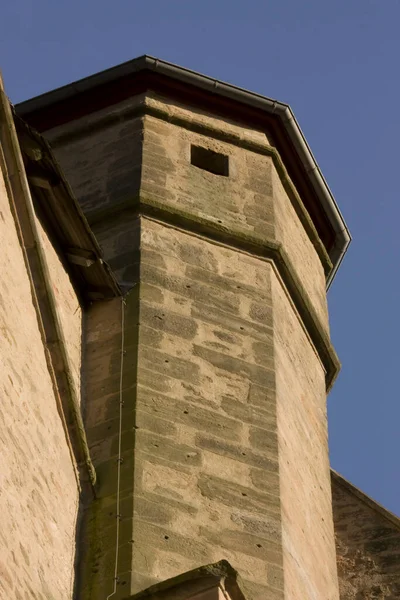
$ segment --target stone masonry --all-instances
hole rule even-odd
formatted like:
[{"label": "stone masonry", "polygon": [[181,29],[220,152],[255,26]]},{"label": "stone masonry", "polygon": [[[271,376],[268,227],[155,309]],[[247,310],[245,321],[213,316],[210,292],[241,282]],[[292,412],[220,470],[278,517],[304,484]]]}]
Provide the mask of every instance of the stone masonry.
[{"label": "stone masonry", "polygon": [[[55,600],[72,597],[74,582],[75,541],[79,496],[79,483],[68,440],[64,430],[57,396],[49,370],[39,320],[34,304],[33,293],[11,206],[10,188],[6,185],[7,169],[2,159],[4,149],[0,147],[0,229],[1,251],[0,286],[0,507],[0,597],[12,600],[24,600],[29,597],[39,600]],[[63,320],[75,376],[75,386],[80,390],[81,310],[71,282],[51,245],[46,254],[58,305],[62,307]]]},{"label": "stone masonry", "polygon": [[400,596],[400,534],[399,519],[377,504],[334,472],[332,472],[333,506],[337,553],[337,560],[341,600],[397,600]]},{"label": "stone masonry", "polygon": [[397,600],[400,595],[400,521],[329,470],[326,397],[341,366],[330,341],[326,288],[351,238],[339,211],[329,204],[329,191],[299,129],[289,107],[149,57],[144,57],[20,105],[14,113],[0,83],[0,428],[0,597],[12,600],[228,600]]},{"label": "stone masonry", "polygon": [[[98,478],[98,498],[86,514],[82,579],[86,597],[100,599],[106,588],[112,593],[115,548],[120,369],[121,365],[121,311],[124,307],[123,429],[122,444],[120,529],[117,598],[123,598],[158,581],[224,558],[240,571],[248,599],[338,599],[327,440],[326,391],[337,371],[337,360],[329,340],[324,271],[328,260],[316,236],[299,199],[265,131],[250,130],[148,93],[46,133],[121,285],[129,292],[123,304],[118,300],[95,305],[88,313],[85,366],[87,403],[86,414],[87,437]],[[191,148],[195,145],[229,158],[229,176],[214,174],[191,164]]]}]

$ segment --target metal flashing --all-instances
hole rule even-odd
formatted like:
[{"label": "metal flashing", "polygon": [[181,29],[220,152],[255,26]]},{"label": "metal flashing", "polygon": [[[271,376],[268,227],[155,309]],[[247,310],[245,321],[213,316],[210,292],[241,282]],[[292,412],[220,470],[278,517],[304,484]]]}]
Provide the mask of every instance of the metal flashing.
[{"label": "metal flashing", "polygon": [[124,63],[21,103],[16,106],[17,113],[23,118],[37,111],[42,111],[51,106],[98,87],[103,86],[142,71],[151,71],[168,78],[203,90],[211,94],[225,98],[262,111],[271,115],[280,123],[297,155],[310,185],[319,201],[323,212],[333,232],[334,238],[332,246],[328,249],[333,268],[327,279],[328,288],[351,242],[351,235],[337,204],[316,161],[292,110],[289,105],[216,79],[212,78],[148,55],[145,55]]}]

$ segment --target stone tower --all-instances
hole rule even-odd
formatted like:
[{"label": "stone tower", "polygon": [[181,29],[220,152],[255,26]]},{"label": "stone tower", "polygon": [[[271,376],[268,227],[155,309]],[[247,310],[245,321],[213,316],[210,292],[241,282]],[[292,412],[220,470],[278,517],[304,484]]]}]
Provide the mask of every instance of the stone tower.
[{"label": "stone tower", "polygon": [[95,498],[85,506],[79,536],[79,599],[127,598],[149,586],[195,568],[225,558],[240,574],[247,600],[339,600],[333,525],[325,398],[339,370],[339,362],[330,341],[326,291],[350,240],[347,228],[292,113],[288,106],[146,56],[18,106],[18,113],[48,140],[119,284],[123,296],[90,303],[84,309],[83,390],[83,420],[90,457],[97,474]]}]

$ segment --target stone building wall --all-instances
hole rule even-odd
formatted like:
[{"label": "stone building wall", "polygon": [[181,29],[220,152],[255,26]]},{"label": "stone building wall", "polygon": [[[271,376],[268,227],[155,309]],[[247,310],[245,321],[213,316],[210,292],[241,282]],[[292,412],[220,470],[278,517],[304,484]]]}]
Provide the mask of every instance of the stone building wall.
[{"label": "stone building wall", "polygon": [[[249,598],[297,598],[299,589],[313,599],[326,592],[329,598],[337,598],[337,578],[333,536],[328,457],[320,449],[327,450],[324,371],[270,263],[219,246],[146,218],[119,225],[119,243],[137,241],[137,284],[127,298],[123,390],[123,463],[121,525],[124,540],[120,547],[120,582],[133,592],[208,562],[226,558],[241,573]],[[115,302],[94,305],[89,312],[87,370],[89,400],[86,425],[89,444],[98,473],[99,499],[92,513],[90,531],[96,530],[97,551],[89,564],[87,590],[96,599],[104,586],[111,588],[115,538],[117,451],[118,446],[119,372],[121,357],[121,303]]]},{"label": "stone building wall", "polygon": [[[4,181],[0,179],[0,238],[3,244],[0,273],[0,385],[1,389],[0,430],[0,541],[7,550],[0,557],[0,594],[12,600],[72,598],[75,579],[76,544],[79,539],[78,597],[83,600],[102,600],[115,589],[114,600],[126,598],[151,586],[220,559],[228,560],[240,574],[247,600],[339,600],[354,600],[396,600],[400,595],[399,563],[400,539],[399,521],[333,474],[333,516],[327,442],[326,393],[338,371],[338,360],[330,343],[325,281],[331,263],[277,151],[272,131],[253,128],[148,92],[46,133],[126,296],[90,305],[84,321],[86,345],[82,348],[83,315],[75,290],[51,241],[38,221],[68,365],[72,374],[73,396],[87,398],[84,418],[90,454],[97,471],[96,497],[85,508],[81,536],[77,536],[79,484],[36,313],[29,279],[10,208]],[[192,158],[197,147],[209,157],[202,165]],[[160,596],[163,583],[152,588]],[[220,166],[214,172],[212,154]],[[82,354],[85,387],[81,381]]]},{"label": "stone building wall", "polygon": [[[271,326],[262,322],[262,316],[251,316],[269,295],[269,264],[218,247],[148,220],[142,220],[140,282],[127,298],[125,333],[123,431],[122,526],[125,544],[121,544],[121,578],[134,593],[153,583],[222,557],[237,565],[253,597],[280,598],[282,593],[282,558],[280,546],[280,523],[273,395],[274,378],[270,358],[262,352],[271,345]],[[112,549],[115,532],[115,514],[118,389],[117,377],[120,357],[120,306],[117,301],[102,308],[97,304],[89,313],[90,332],[87,365],[88,388],[91,399],[87,415],[88,439],[98,472],[100,501],[93,521],[107,523],[110,534],[105,536],[99,530],[100,570],[92,576],[95,599],[102,584],[96,585],[96,579],[112,581]],[[272,436],[271,447],[252,448],[263,434]],[[243,299],[236,294],[239,281],[243,287]],[[254,280],[261,286],[258,292]]]},{"label": "stone building wall", "polygon": [[279,435],[280,492],[282,512],[285,583],[285,598],[315,600],[322,598],[329,600],[338,598],[336,562],[332,516],[327,430],[326,397],[324,370],[280,282],[275,278],[273,286],[274,330],[274,349],[276,381],[277,424]]},{"label": "stone building wall", "polygon": [[[96,235],[101,235],[101,221],[113,220],[116,210],[125,211],[133,210],[140,195],[141,201],[183,216],[194,217],[225,230],[230,234],[262,244],[268,241],[282,246],[319,319],[321,327],[328,328],[324,267],[316,257],[316,247],[322,247],[315,230],[311,241],[293,207],[293,203],[302,203],[275,149],[273,138],[269,131],[253,129],[227,119],[218,118],[200,110],[186,107],[175,102],[148,92],[46,132],[63,169]],[[192,168],[190,157],[191,145],[198,145],[229,156],[229,177],[216,178],[203,170]],[[305,219],[312,231],[311,222],[305,211]],[[144,117],[136,115],[144,112],[148,113]],[[275,170],[278,163],[280,174]]]},{"label": "stone building wall", "polygon": [[[117,599],[185,571],[224,558],[240,571],[249,600],[265,598],[298,600],[298,590],[312,598],[338,599],[326,433],[326,374],[321,359],[294,300],[274,261],[284,261],[305,306],[311,307],[316,328],[326,337],[328,330],[324,267],[314,244],[293,206],[293,190],[278,167],[266,135],[153,97],[141,97],[47,134],[119,282],[131,292],[126,296],[122,392],[123,400],[120,529]],[[94,600],[113,590],[117,512],[116,504],[121,353],[121,300],[94,304],[89,310],[85,368],[88,403],[85,423],[90,451],[98,474],[98,498],[86,514],[84,594]],[[229,158],[229,176],[220,176],[191,164],[191,146],[199,146]],[[134,113],[140,102],[148,113]],[[280,468],[288,481],[280,481]]]},{"label": "stone building wall", "polygon": [[397,600],[400,596],[400,520],[378,505],[335,473],[332,473],[333,509],[336,542],[338,570],[341,600]]},{"label": "stone building wall", "polygon": [[[187,119],[187,127],[181,127],[147,115],[144,121],[144,135],[141,192],[145,201],[149,198],[152,203],[159,203],[171,210],[209,222],[226,230],[231,237],[248,238],[256,241],[262,245],[271,242],[282,245],[324,326],[327,322],[327,309],[324,270],[316,255],[315,249],[297,216],[276,169],[272,156],[266,154],[267,148],[274,148],[269,144],[268,133],[237,127],[239,139],[257,141],[253,151],[229,141],[230,127],[206,115],[200,115],[195,111],[191,113],[179,106],[151,97],[146,99],[150,108],[165,111],[170,117]],[[192,168],[190,153],[193,144],[229,157],[229,177],[217,177],[202,169]],[[222,131],[226,137],[219,135]]]},{"label": "stone building wall", "polygon": [[[0,540],[0,596],[12,600],[23,600],[29,596],[42,600],[71,598],[74,580],[75,534],[78,505],[78,487],[72,459],[60,416],[51,378],[49,374],[43,343],[32,298],[32,292],[3,177],[0,176],[0,232],[1,246],[0,269]],[[59,273],[56,279],[65,277]]]},{"label": "stone building wall", "polygon": [[56,303],[56,308],[65,344],[66,355],[71,372],[75,391],[75,396],[80,402],[82,398],[81,387],[82,321],[82,309],[75,290],[61,260],[51,242],[46,232],[38,220],[37,225],[42,242],[45,254],[45,258],[50,276],[50,284],[53,291]]}]

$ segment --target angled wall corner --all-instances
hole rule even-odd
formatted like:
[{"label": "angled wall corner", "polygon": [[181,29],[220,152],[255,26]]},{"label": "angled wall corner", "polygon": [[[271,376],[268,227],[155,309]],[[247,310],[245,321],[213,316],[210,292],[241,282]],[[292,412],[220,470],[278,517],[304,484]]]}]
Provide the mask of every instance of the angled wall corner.
[{"label": "angled wall corner", "polygon": [[[339,216],[328,216],[308,173],[301,177],[305,167],[283,130],[281,115],[261,115],[261,121],[246,122],[250,107],[241,112],[233,100],[226,114],[213,110],[214,96],[203,106],[174,96],[175,83],[164,93],[142,87],[128,97],[124,81],[125,98],[97,107],[94,95],[89,114],[81,115],[80,94],[71,103],[73,116],[44,129],[123,291],[128,292],[123,303],[119,298],[92,305],[88,310],[85,364],[87,399],[85,425],[89,447],[98,475],[97,498],[86,513],[84,543],[88,551],[82,565],[82,588],[91,600],[99,599],[116,588],[115,600],[139,593],[153,584],[224,556],[240,572],[247,600],[314,598],[338,598],[327,439],[326,396],[341,366],[329,338],[326,284],[335,269],[330,252]],[[119,534],[117,576],[114,580],[117,530]]]}]

